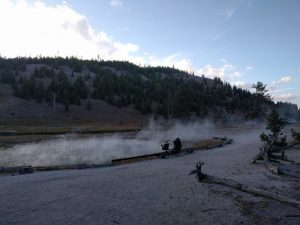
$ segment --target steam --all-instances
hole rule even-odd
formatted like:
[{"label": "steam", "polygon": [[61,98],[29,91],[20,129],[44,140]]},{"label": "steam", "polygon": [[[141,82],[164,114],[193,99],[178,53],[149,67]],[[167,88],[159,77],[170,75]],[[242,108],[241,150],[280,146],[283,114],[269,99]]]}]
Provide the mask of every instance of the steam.
[{"label": "steam", "polygon": [[156,123],[150,120],[148,127],[136,133],[132,133],[109,135],[104,135],[96,137],[92,137],[84,138],[77,135],[64,135],[53,140],[36,143],[32,143],[17,145],[6,150],[0,151],[0,166],[19,166],[23,165],[42,166],[67,165],[78,164],[109,164],[114,159],[122,158],[154,153],[162,151],[160,145],[162,141],[168,139],[172,141],[177,137],[181,138],[183,142],[183,147],[187,147],[191,143],[202,139],[209,138],[217,134],[212,123],[206,121],[183,124],[179,122],[173,123]]}]

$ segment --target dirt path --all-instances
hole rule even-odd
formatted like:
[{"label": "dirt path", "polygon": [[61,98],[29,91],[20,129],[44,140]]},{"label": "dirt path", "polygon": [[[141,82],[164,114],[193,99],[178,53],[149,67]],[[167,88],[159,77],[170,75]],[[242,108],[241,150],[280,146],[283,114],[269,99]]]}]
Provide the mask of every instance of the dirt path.
[{"label": "dirt path", "polygon": [[[208,151],[200,151],[193,154],[171,159],[146,161],[132,164],[96,169],[43,172],[19,176],[0,176],[0,225],[16,224],[29,225],[61,224],[65,225],[90,224],[193,224],[299,224],[300,218],[300,211],[284,204],[264,198],[236,191],[226,187],[210,184],[201,184],[192,176],[188,176],[189,171],[193,169],[197,161],[205,161],[203,171],[209,174],[232,179],[257,187],[263,188],[296,198],[300,198],[300,187],[298,179],[288,178],[281,178],[265,170],[262,166],[250,164],[251,159],[257,152],[259,146],[257,132],[252,130],[242,131],[236,130],[230,132],[235,140],[233,145]],[[293,152],[294,157],[299,158],[299,153]],[[219,133],[228,135],[228,131]]]}]

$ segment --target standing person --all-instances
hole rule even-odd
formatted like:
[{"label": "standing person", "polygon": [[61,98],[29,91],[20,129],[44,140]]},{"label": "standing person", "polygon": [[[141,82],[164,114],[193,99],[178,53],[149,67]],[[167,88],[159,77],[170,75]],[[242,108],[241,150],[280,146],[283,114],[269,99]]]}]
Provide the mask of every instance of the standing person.
[{"label": "standing person", "polygon": [[180,138],[178,137],[172,142],[174,143],[174,147],[172,151],[172,153],[176,154],[180,153],[182,148],[182,144]]}]

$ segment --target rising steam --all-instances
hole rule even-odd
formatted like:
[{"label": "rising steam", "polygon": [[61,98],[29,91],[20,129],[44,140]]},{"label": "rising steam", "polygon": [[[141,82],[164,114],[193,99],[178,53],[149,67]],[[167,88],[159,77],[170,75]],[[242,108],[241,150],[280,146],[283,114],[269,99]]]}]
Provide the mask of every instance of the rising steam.
[{"label": "rising steam", "polygon": [[168,139],[173,140],[177,137],[181,137],[185,148],[191,142],[210,137],[216,134],[216,130],[213,131],[214,127],[210,122],[198,122],[185,124],[177,122],[170,125],[171,123],[160,125],[151,121],[148,127],[135,134],[126,134],[104,135],[97,137],[84,138],[77,135],[64,135],[53,140],[36,143],[20,144],[0,152],[0,166],[19,166],[23,165],[42,166],[64,165],[81,164],[109,164],[114,159],[153,153],[161,151],[160,145],[163,140]]}]

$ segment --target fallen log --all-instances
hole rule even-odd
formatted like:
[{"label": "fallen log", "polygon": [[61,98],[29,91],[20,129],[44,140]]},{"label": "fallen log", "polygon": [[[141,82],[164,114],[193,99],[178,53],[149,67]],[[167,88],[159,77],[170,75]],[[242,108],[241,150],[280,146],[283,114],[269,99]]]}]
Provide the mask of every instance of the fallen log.
[{"label": "fallen log", "polygon": [[291,144],[284,148],[286,150],[298,145],[300,145],[300,142],[295,143]]},{"label": "fallen log", "polygon": [[99,168],[100,167],[110,166],[112,164],[75,164],[73,165],[67,165],[47,166],[39,166],[33,167],[29,165],[30,166],[26,166],[6,167],[1,167],[0,165],[0,173],[12,173],[27,174],[32,173],[36,171],[47,171],[60,170],[79,169]]},{"label": "fallen log", "polygon": [[260,196],[265,197],[284,203],[288,204],[292,206],[300,209],[300,201],[295,200],[288,197],[283,196],[267,191],[257,188],[246,185],[230,179],[220,178],[202,173],[201,168],[204,163],[199,161],[196,165],[196,169],[191,171],[188,175],[195,174],[199,182],[213,183],[216,184],[222,185],[233,188],[240,191]]}]

